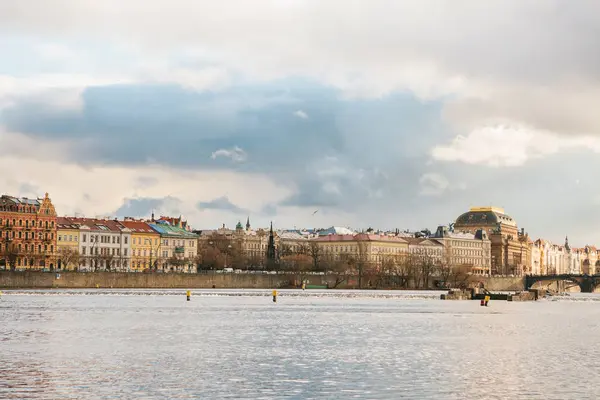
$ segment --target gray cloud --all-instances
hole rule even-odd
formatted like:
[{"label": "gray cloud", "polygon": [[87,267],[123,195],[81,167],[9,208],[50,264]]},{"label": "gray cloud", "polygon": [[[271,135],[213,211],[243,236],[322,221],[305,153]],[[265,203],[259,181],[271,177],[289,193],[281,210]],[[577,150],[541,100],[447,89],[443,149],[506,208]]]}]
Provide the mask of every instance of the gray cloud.
[{"label": "gray cloud", "polygon": [[243,208],[239,207],[231,202],[227,196],[222,196],[207,202],[199,202],[196,207],[200,210],[215,210],[228,211],[234,214],[247,214],[250,212]]},{"label": "gray cloud", "polygon": [[181,200],[173,197],[168,196],[163,198],[127,198],[123,200],[123,205],[113,212],[112,214],[119,217],[138,217],[149,218],[153,211],[158,217],[161,213],[167,215],[172,214],[176,215],[180,213],[178,209],[178,204],[181,204]]}]

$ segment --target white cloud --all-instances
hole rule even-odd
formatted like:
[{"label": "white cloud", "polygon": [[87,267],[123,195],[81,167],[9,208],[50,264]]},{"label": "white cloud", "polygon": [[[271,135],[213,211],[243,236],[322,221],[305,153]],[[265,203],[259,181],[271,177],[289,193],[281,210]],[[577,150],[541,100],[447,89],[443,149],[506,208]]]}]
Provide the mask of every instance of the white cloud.
[{"label": "white cloud", "polygon": [[308,119],[308,115],[303,111],[302,110],[298,110],[294,112],[294,115],[302,119]]},{"label": "white cloud", "polygon": [[[594,106],[600,99],[600,58],[595,51],[598,41],[594,32],[600,13],[600,3],[596,2],[489,0],[483,8],[477,0],[466,0],[449,7],[440,7],[436,0],[395,1],[391,0],[357,1],[349,8],[344,1],[311,2],[259,0],[215,3],[207,1],[181,0],[77,1],[57,0],[51,1],[21,0],[0,2],[0,33],[13,36],[23,32],[42,41],[41,53],[45,58],[68,57],[72,51],[59,42],[66,37],[75,37],[129,50],[143,68],[126,72],[133,79],[176,83],[195,90],[215,89],[228,85],[232,73],[250,80],[269,80],[292,76],[307,77],[341,89],[350,97],[377,97],[402,90],[411,92],[422,99],[453,99],[445,116],[452,126],[468,133],[476,126],[487,125],[490,118],[504,118],[561,134],[600,134],[600,117]],[[471,126],[463,130],[466,118]],[[211,65],[197,68],[193,65]]]},{"label": "white cloud", "polygon": [[193,69],[189,68],[181,68],[165,66],[163,69],[146,70],[139,73],[139,79],[143,82],[167,83],[177,84],[184,88],[197,91],[212,90],[218,90],[226,87],[231,84],[231,79],[226,69],[213,67]]},{"label": "white cloud", "polygon": [[243,162],[247,160],[247,154],[244,150],[239,147],[235,146],[234,148],[230,149],[219,149],[212,153],[211,159],[215,159],[221,157],[229,158],[233,161],[238,163]]},{"label": "white cloud", "polygon": [[431,154],[434,159],[440,161],[451,161],[484,165],[495,167],[514,167],[524,165],[528,160],[551,155],[568,148],[584,148],[596,152],[600,152],[600,138],[592,137],[566,137],[522,126],[497,125],[478,128],[473,130],[466,136],[458,135],[449,145],[439,145],[432,150]]}]

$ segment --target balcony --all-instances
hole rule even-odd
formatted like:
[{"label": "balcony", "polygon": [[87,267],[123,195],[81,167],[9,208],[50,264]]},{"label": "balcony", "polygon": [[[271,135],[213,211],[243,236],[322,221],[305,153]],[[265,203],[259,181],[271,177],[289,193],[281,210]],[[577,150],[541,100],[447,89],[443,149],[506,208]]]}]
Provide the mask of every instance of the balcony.
[{"label": "balcony", "polygon": [[175,246],[174,253],[177,254],[182,254],[186,251],[185,250],[183,246],[177,246],[176,248]]}]

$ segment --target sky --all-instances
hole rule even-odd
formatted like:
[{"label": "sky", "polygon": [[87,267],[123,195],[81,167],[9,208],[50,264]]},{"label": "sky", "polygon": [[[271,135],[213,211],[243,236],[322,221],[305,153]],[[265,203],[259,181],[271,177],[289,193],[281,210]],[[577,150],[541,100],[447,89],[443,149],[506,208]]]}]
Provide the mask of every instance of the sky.
[{"label": "sky", "polygon": [[49,193],[60,215],[115,216],[183,215],[197,229],[231,226],[249,217],[253,227],[302,228],[337,226],[417,230],[448,224],[472,206],[500,206],[532,236],[562,243],[567,235],[573,245],[600,244],[600,183],[600,112],[600,3],[594,0],[453,0],[328,0],[225,0],[220,2],[199,0],[2,0],[0,6],[0,192],[17,196],[36,197]]}]

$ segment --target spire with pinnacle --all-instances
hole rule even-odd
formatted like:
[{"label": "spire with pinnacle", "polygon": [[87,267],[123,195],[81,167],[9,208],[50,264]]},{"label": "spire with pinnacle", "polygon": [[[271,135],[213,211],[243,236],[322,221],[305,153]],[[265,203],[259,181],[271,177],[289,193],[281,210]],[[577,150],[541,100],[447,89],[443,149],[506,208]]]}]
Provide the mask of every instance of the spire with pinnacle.
[{"label": "spire with pinnacle", "polygon": [[271,264],[275,262],[276,257],[276,253],[274,239],[273,225],[271,220],[270,230],[267,249],[267,262]]},{"label": "spire with pinnacle", "polygon": [[565,239],[565,249],[568,251],[570,251],[570,246],[568,242],[568,236],[566,236]]},{"label": "spire with pinnacle", "polygon": [[247,218],[246,226],[246,230],[249,231],[251,226],[250,224],[249,215]]}]

